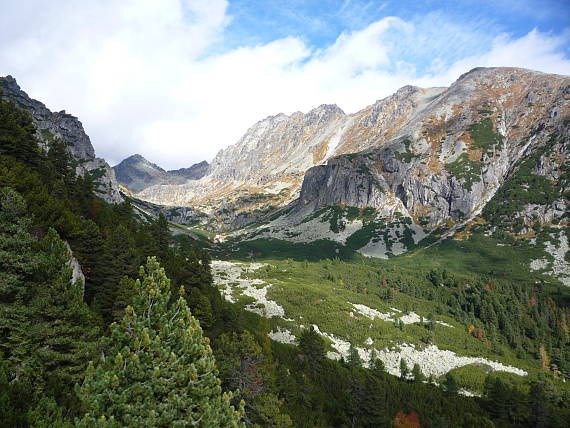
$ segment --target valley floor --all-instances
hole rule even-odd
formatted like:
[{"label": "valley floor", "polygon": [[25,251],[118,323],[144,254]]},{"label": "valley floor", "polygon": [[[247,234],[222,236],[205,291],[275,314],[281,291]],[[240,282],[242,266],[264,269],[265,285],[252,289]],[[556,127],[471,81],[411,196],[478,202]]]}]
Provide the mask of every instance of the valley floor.
[{"label": "valley floor", "polygon": [[[364,265],[351,265],[340,262],[328,261],[316,263],[274,260],[262,263],[235,262],[214,260],[212,266],[214,281],[227,301],[238,304],[247,310],[269,319],[272,329],[267,336],[276,341],[295,345],[302,329],[312,327],[329,343],[328,357],[336,360],[349,358],[351,344],[355,347],[364,365],[368,366],[372,352],[383,362],[387,372],[400,377],[401,359],[410,367],[418,363],[424,375],[435,380],[454,370],[462,368],[483,374],[493,371],[505,372],[518,376],[528,376],[529,362],[490,354],[480,341],[469,333],[469,326],[462,325],[451,317],[440,315],[434,317],[435,307],[433,303],[412,298],[401,293],[389,303],[365,289],[357,291],[358,277],[370,275],[374,270]],[[355,272],[353,284],[347,284],[341,279],[334,279],[335,270],[351,269]],[[472,392],[479,393],[477,385],[471,385]],[[430,333],[431,339],[425,340]]]}]

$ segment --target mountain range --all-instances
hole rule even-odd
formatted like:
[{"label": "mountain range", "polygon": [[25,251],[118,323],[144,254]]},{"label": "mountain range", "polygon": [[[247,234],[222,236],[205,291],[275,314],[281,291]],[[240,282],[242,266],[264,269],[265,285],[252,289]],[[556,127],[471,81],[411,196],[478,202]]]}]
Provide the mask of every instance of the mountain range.
[{"label": "mountain range", "polygon": [[[210,164],[203,162],[184,169],[167,171],[138,155],[132,155],[113,168],[96,156],[93,147],[78,119],[64,112],[52,113],[40,102],[30,99],[11,76],[0,79],[2,93],[32,113],[40,140],[56,137],[63,138],[76,161],[78,173],[91,172],[98,184],[101,197],[110,202],[121,202],[117,181],[127,187],[136,202],[166,213],[170,221],[200,223],[200,227],[225,239],[244,241],[265,239],[304,243],[327,240],[372,257],[391,257],[420,245],[430,245],[444,237],[468,234],[473,225],[485,223],[491,231],[499,227],[519,236],[530,235],[536,224],[565,225],[568,220],[568,157],[570,77],[514,68],[476,68],[463,75],[449,87],[425,88],[406,86],[389,96],[353,114],[345,114],[337,105],[322,105],[306,113],[280,114],[263,119],[252,126],[238,142],[219,152]],[[563,232],[552,238],[562,254],[568,241]],[[567,263],[562,256],[559,278],[570,281]]]},{"label": "mountain range", "polygon": [[[335,105],[322,105],[306,113],[278,114],[255,123],[237,143],[219,152],[210,164],[205,162],[170,172],[136,154],[112,168],[96,152],[79,119],[63,111],[54,113],[22,91],[12,76],[0,78],[2,126],[2,253],[8,280],[2,303],[3,331],[0,356],[0,403],[8,403],[10,426],[20,426],[20,418],[52,413],[61,420],[81,414],[93,377],[78,375],[97,354],[103,356],[96,370],[106,381],[123,372],[126,362],[156,386],[155,368],[174,355],[163,346],[174,326],[211,337],[218,369],[226,390],[255,390],[261,384],[269,389],[246,397],[250,416],[268,413],[255,425],[293,426],[286,413],[292,414],[296,426],[395,426],[402,409],[416,409],[423,426],[561,426],[568,419],[570,247],[569,199],[570,78],[515,68],[477,68],[463,75],[448,88],[406,87],[358,112],[348,115]],[[148,358],[130,360],[122,337],[136,347],[145,341],[149,324],[132,323],[155,307],[152,330],[161,332]],[[36,386],[54,397],[53,404],[35,404]],[[141,283],[132,279],[146,258],[148,274]],[[119,395],[132,392],[139,399],[129,374]],[[51,381],[65,375],[72,366],[74,378],[66,385]],[[101,397],[108,397],[110,384],[95,382]],[[98,328],[109,325],[113,334],[101,342]],[[174,318],[180,311],[193,326],[190,330]],[[244,372],[248,379],[242,386],[228,383]],[[180,294],[176,311],[169,305],[171,292]],[[105,348],[115,339],[120,352],[114,355]],[[123,327],[137,324],[141,340]],[[162,399],[153,397],[143,402],[149,409]],[[355,413],[368,421],[347,423]],[[20,371],[35,381],[18,381]],[[42,426],[64,426],[48,420]],[[154,304],[157,291],[162,303]]]},{"label": "mountain range", "polygon": [[535,223],[566,223],[568,210],[568,153],[570,77],[513,68],[477,68],[463,75],[448,88],[421,88],[408,86],[354,114],[346,114],[336,105],[322,105],[306,113],[271,116],[253,125],[239,141],[218,153],[202,178],[181,183],[149,186],[135,194],[136,198],[160,205],[192,206],[203,214],[201,227],[242,239],[278,239],[293,242],[306,242],[325,239],[352,246],[363,255],[382,257],[399,254],[417,245],[459,232],[471,223],[502,219],[502,227],[514,227],[518,234],[529,233]]}]

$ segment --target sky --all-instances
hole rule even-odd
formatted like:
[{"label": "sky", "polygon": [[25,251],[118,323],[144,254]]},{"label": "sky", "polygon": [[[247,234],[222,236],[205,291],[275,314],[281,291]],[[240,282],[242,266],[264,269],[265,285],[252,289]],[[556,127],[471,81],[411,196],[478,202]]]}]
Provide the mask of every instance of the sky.
[{"label": "sky", "polygon": [[351,114],[409,84],[420,86],[450,86],[461,74],[477,66],[514,66],[570,76],[570,2],[566,0],[403,0],[381,1],[353,0],[59,0],[3,0],[0,21],[0,76],[12,75],[30,96],[43,102],[53,111],[64,110],[80,118],[98,154],[113,165],[136,152],[167,169],[186,167],[202,160],[211,161],[218,151],[234,143],[256,122],[277,113],[306,112],[322,104],[335,104]]}]

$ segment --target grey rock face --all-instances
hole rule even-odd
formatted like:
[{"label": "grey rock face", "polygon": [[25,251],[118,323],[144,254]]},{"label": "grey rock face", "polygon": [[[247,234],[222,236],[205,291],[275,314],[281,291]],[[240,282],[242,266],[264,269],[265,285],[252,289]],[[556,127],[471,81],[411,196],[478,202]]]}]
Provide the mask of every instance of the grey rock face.
[{"label": "grey rock face", "polygon": [[190,167],[170,171],[166,171],[159,166],[146,160],[143,156],[136,154],[125,159],[113,168],[115,172],[118,182],[125,186],[130,190],[134,192],[140,192],[148,187],[156,185],[177,184],[182,184],[192,180],[196,180],[201,178],[208,172],[209,164],[205,161],[201,162]]},{"label": "grey rock face", "polygon": [[71,277],[72,284],[76,284],[78,281],[83,293],[85,288],[85,276],[79,263],[77,259],[73,255],[73,253],[67,241],[64,241],[65,246],[66,246],[69,253],[69,260],[66,265],[72,269],[72,279]]},{"label": "grey rock face", "polygon": [[[205,178],[181,185],[151,186],[136,196],[161,204],[182,205],[199,205],[217,217],[215,223],[228,230],[259,219],[258,213],[269,209],[268,204],[244,206],[241,193],[276,195],[270,202],[273,207],[286,205],[299,196],[294,205],[305,211],[339,203],[359,207],[371,206],[388,215],[397,209],[428,226],[459,221],[477,214],[493,196],[497,190],[515,171],[519,162],[549,142],[549,134],[568,135],[570,78],[513,68],[479,68],[466,73],[448,88],[421,88],[408,86],[354,114],[346,115],[336,106],[323,105],[307,113],[281,114],[269,117],[253,125],[237,143],[218,153]],[[556,180],[561,159],[567,156],[567,148],[558,148],[559,157],[546,159],[535,170],[551,180]],[[560,212],[560,203],[548,212]]]},{"label": "grey rock face", "polygon": [[[373,207],[387,212],[400,201],[405,208],[405,213],[416,219],[423,218],[427,225],[439,225],[450,220],[455,222],[476,215],[491,198],[499,187],[516,169],[517,162],[545,145],[553,145],[550,135],[559,135],[561,141],[567,141],[570,135],[567,123],[569,105],[565,95],[570,85],[570,78],[516,69],[477,69],[463,76],[446,91],[436,97],[421,111],[399,129],[392,139],[378,147],[373,147],[358,153],[331,158],[327,164],[310,168],[305,175],[298,204],[305,210],[338,204],[360,207]],[[568,162],[567,143],[557,147],[552,147],[557,155],[539,161],[535,169],[535,173],[557,181],[560,167]],[[538,214],[545,222],[567,208],[563,201],[556,201],[552,206],[528,207],[526,215]],[[528,103],[524,99],[533,99],[538,104]]]},{"label": "grey rock face", "polygon": [[210,166],[206,160],[201,162],[197,163],[188,168],[183,168],[175,170],[170,170],[167,172],[171,175],[184,177],[189,180],[198,180],[208,174]]},{"label": "grey rock face", "polygon": [[282,114],[271,116],[255,124],[246,133],[237,143],[218,153],[212,162],[210,173],[212,177],[222,179],[266,181],[276,175],[292,174],[303,172],[315,163],[315,159],[322,160],[326,147],[319,147],[323,142],[332,137],[336,128],[341,124],[346,116],[342,110],[335,105],[322,105],[305,114],[298,112],[289,116]]},{"label": "grey rock face", "polygon": [[26,110],[30,113],[37,128],[37,135],[39,140],[45,147],[49,138],[59,138],[65,142],[72,157],[78,162],[77,173],[82,175],[87,171],[98,170],[95,175],[98,186],[98,195],[104,200],[110,203],[117,203],[122,201],[114,174],[108,164],[102,158],[97,158],[89,137],[85,132],[81,123],[77,118],[63,111],[59,112],[52,112],[42,103],[29,97],[18,85],[13,76],[0,77],[0,88],[3,98],[12,98],[17,106]]}]

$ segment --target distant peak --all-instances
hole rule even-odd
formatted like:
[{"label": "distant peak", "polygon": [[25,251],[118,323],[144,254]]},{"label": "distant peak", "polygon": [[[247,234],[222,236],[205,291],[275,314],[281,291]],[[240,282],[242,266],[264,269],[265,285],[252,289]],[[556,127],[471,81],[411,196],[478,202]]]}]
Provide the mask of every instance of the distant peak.
[{"label": "distant peak", "polygon": [[343,110],[335,104],[321,104],[321,105],[309,111],[308,114],[315,113],[335,113],[344,115],[345,114]]},{"label": "distant peak", "polygon": [[140,163],[145,164],[159,171],[164,172],[165,172],[165,170],[159,166],[149,161],[140,154],[135,154],[126,158],[117,165],[115,166],[127,165],[131,165]]}]

